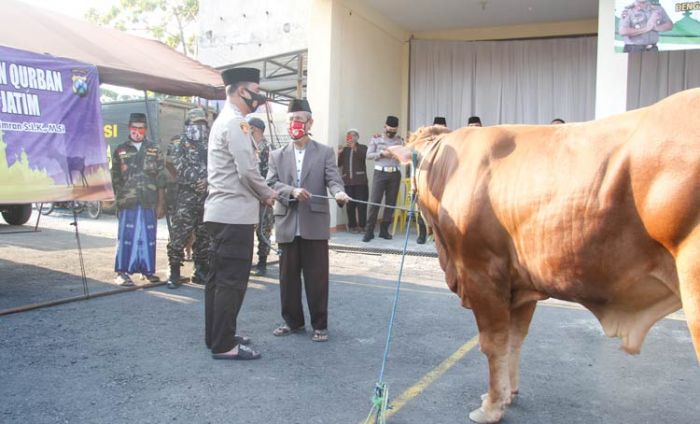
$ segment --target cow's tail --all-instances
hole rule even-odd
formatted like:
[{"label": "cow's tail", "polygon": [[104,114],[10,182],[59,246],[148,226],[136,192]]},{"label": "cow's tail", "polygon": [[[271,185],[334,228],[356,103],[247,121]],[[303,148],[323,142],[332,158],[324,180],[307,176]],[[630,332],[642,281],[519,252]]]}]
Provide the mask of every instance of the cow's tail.
[{"label": "cow's tail", "polygon": [[700,227],[697,228],[681,245],[676,256],[676,263],[680,285],[681,298],[688,325],[692,338],[697,358],[700,363],[700,261],[697,260],[700,258]]}]

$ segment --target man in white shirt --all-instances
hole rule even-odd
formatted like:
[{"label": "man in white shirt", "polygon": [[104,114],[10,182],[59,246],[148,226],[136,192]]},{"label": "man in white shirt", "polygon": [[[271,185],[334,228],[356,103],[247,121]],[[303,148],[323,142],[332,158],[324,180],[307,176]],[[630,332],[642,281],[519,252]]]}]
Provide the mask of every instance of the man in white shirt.
[{"label": "man in white shirt", "polygon": [[312,196],[327,196],[327,191],[331,192],[338,204],[343,205],[350,199],[344,191],[343,182],[338,170],[333,149],[309,138],[309,131],[313,123],[310,106],[306,100],[293,100],[289,106],[289,124],[288,131],[293,142],[271,154],[267,179],[268,184],[280,193],[280,201],[275,206],[275,237],[281,248],[280,263],[280,291],[282,316],[285,323],[273,331],[274,336],[283,336],[296,332],[304,331],[305,325],[302,297],[302,274],[313,331],[312,340],[320,342],[328,341],[328,294],[329,274],[328,241],[330,234],[330,207],[327,199]]}]

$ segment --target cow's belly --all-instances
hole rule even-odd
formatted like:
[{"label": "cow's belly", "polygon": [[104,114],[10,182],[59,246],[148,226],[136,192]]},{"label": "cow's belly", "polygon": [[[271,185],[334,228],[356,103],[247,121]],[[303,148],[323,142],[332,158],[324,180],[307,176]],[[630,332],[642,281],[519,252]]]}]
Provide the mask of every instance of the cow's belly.
[{"label": "cow's belly", "polygon": [[516,255],[518,271],[525,274],[536,289],[554,297],[581,302],[608,302],[616,298],[625,291],[634,289],[634,282],[655,276],[677,291],[678,285],[673,258],[661,245],[649,237],[632,205],[619,205],[613,209],[593,211],[589,208],[572,206],[568,211],[552,206],[542,208],[527,221],[513,229],[513,243]]},{"label": "cow's belly", "polygon": [[525,223],[516,230],[513,238],[515,274],[522,277],[513,285],[535,290],[550,297],[580,303],[592,311],[601,322],[606,334],[623,338],[623,348],[631,352],[637,352],[648,329],[657,320],[681,307],[675,263],[670,253],[647,234],[634,209],[619,205],[614,211],[585,212],[579,211],[584,218],[567,217],[561,214],[557,217],[544,208],[537,215],[538,220],[547,220],[536,225]]}]

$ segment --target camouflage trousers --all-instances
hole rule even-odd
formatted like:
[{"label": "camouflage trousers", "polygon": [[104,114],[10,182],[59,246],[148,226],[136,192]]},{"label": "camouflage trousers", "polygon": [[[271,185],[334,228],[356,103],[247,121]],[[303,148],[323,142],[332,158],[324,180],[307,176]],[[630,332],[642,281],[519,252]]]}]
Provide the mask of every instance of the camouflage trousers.
[{"label": "camouflage trousers", "polygon": [[268,257],[270,250],[270,246],[266,243],[270,242],[271,233],[274,225],[274,219],[273,212],[271,207],[266,207],[261,204],[260,208],[258,225],[256,225],[256,233],[258,241],[258,247],[257,251],[258,257]]},{"label": "camouflage trousers", "polygon": [[171,218],[171,228],[170,241],[167,247],[167,252],[170,265],[181,265],[184,261],[184,248],[187,243],[189,236],[194,232],[195,238],[192,256],[195,264],[208,264],[209,258],[210,238],[203,222],[204,202],[204,196],[193,191],[180,188],[178,192],[175,211]]},{"label": "camouflage trousers", "polygon": [[165,196],[166,202],[166,206],[169,219],[172,220],[177,210],[177,196],[178,188],[177,184],[173,183],[167,183],[166,188]]}]

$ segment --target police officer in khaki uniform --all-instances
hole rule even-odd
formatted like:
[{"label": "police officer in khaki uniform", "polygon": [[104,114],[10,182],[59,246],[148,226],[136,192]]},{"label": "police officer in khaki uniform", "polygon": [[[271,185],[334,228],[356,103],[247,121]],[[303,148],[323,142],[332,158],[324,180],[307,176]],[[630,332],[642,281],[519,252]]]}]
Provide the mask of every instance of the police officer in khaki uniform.
[{"label": "police officer in khaki uniform", "polygon": [[623,36],[625,41],[624,52],[633,52],[658,51],[657,43],[659,39],[659,32],[663,32],[671,30],[673,26],[672,22],[662,6],[658,4],[653,4],[648,0],[635,0],[634,3],[628,6],[623,10],[619,26],[619,34]]},{"label": "police officer in khaki uniform", "polygon": [[[393,146],[404,145],[404,140],[397,135],[399,122],[398,118],[394,116],[388,116],[385,122],[383,134],[375,135],[368,143],[367,158],[375,161],[372,187],[370,201],[374,203],[380,203],[385,197],[385,205],[390,207],[385,207],[382,221],[380,225],[379,237],[389,240],[392,236],[387,229],[391,223],[394,211],[391,207],[395,206],[401,182],[400,162],[392,157],[387,148]],[[374,231],[380,207],[370,204],[365,233],[362,242],[370,242],[374,237]]]},{"label": "police officer in khaki uniform", "polygon": [[241,360],[258,359],[260,354],[246,345],[250,340],[236,335],[236,321],[247,289],[254,245],[254,227],[258,222],[259,210],[261,201],[271,207],[277,195],[259,174],[248,122],[243,118],[265,103],[266,98],[259,93],[259,70],[254,68],[234,68],[223,71],[222,77],[226,86],[227,100],[223,109],[213,124],[209,138],[207,168],[208,194],[204,207],[204,221],[212,242],[210,269],[205,286],[205,341],[214,359],[228,359]]}]

